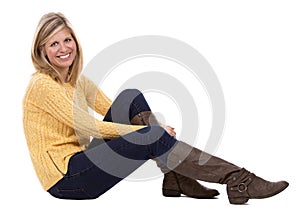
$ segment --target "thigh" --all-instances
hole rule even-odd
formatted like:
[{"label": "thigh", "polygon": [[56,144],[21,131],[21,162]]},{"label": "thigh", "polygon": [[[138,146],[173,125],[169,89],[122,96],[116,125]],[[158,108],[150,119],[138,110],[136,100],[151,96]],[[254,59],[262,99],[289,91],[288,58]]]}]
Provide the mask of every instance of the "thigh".
[{"label": "thigh", "polygon": [[[144,163],[151,158],[148,147],[145,142],[149,142],[147,141],[140,132],[133,132],[115,139],[109,140],[98,139],[94,138],[91,143],[91,144],[85,152],[86,155],[89,159],[95,165],[102,170],[113,176],[121,178],[125,178]],[[145,131],[151,128],[147,127],[141,131]]]},{"label": "thigh", "polygon": [[115,185],[123,179],[112,175],[106,172],[97,166],[88,158],[84,152],[82,152],[72,156],[69,162],[68,171],[66,175],[56,184],[51,188],[48,191],[51,195],[57,198],[66,199],[90,199],[97,198]]},{"label": "thigh", "polygon": [[101,139],[93,139],[91,144],[98,144],[92,142],[100,142],[98,145],[86,150],[85,153],[89,158],[92,162],[104,171],[112,175],[117,177],[124,178],[134,171],[149,159],[159,158],[163,163],[166,162],[166,158],[169,152],[173,147],[177,141],[177,140],[168,134],[162,127],[158,126],[149,126],[139,130],[109,141],[110,142],[105,142]]}]

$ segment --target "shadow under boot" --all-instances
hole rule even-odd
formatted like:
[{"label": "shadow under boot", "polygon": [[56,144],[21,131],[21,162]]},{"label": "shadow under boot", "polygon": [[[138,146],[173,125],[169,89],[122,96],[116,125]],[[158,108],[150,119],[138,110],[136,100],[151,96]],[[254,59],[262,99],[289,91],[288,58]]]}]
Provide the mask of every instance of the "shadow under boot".
[{"label": "shadow under boot", "polygon": [[[162,187],[162,192],[163,196],[168,197],[180,197],[182,194],[189,197],[193,198],[204,199],[213,198],[218,195],[220,195],[218,191],[214,189],[210,189],[202,185],[196,180],[182,175],[168,169],[161,164],[156,160],[158,167],[162,169],[164,176]],[[155,125],[159,124],[154,114],[150,111],[145,111],[138,114],[131,120],[131,124],[136,125]]]},{"label": "shadow under boot", "polygon": [[176,172],[198,180],[202,180],[208,182],[227,184],[227,191],[229,202],[232,204],[244,204],[250,199],[260,199],[274,196],[287,188],[289,184],[285,181],[273,182],[267,181],[246,170],[215,156],[209,154],[180,141],[174,147],[170,152],[168,156],[167,165],[168,168]]}]

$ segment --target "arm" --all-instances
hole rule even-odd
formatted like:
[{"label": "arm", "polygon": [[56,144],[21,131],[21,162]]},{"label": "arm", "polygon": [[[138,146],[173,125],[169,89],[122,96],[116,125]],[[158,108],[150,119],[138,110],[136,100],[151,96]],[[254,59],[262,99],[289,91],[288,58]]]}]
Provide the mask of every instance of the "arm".
[{"label": "arm", "polygon": [[105,94],[102,90],[98,88],[96,84],[83,75],[82,74],[80,81],[79,81],[81,85],[79,86],[84,88],[85,97],[89,107],[93,109],[95,111],[103,116],[106,114],[110,107],[112,103],[112,102]]},{"label": "arm", "polygon": [[[36,98],[41,100],[40,106],[48,113],[54,117],[58,120],[73,128],[81,133],[86,136],[91,136],[99,138],[106,138],[108,139],[115,138],[144,127],[145,126],[135,126],[108,122],[100,121],[90,115],[86,112],[79,108],[64,92],[62,88],[59,84],[54,83],[53,80],[47,79],[42,79],[35,83],[35,91],[36,89],[41,96]],[[100,110],[103,112],[106,110],[104,108]]]},{"label": "arm", "polygon": [[[81,87],[83,87],[85,92],[86,99],[88,103],[89,107],[90,107],[98,113],[99,113],[104,116],[108,110],[112,103],[110,99],[105,95],[103,91],[98,88],[94,83],[94,82],[90,80],[86,77],[82,75],[81,78]],[[176,137],[176,133],[173,127],[169,126],[166,125],[159,122],[160,125],[171,135],[175,137]]]}]

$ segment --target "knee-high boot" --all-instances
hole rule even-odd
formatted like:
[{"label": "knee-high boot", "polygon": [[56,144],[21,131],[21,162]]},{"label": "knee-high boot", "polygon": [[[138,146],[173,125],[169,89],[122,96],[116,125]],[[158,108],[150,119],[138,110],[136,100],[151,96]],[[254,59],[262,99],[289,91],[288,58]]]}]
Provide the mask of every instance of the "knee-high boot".
[{"label": "knee-high boot", "polygon": [[[160,168],[164,174],[164,177],[162,187],[162,192],[164,196],[169,197],[180,197],[182,194],[194,198],[213,198],[218,195],[220,195],[218,191],[214,189],[210,189],[202,185],[194,179],[190,178],[178,173],[171,171],[160,162],[156,161],[157,164]],[[155,125],[159,123],[154,116],[151,111],[144,111],[146,112],[141,112],[137,115],[131,120],[131,124],[140,125]]]},{"label": "knee-high boot", "polygon": [[285,181],[271,182],[263,179],[250,172],[231,163],[219,158],[204,152],[185,143],[178,140],[178,142],[168,155],[167,162],[167,167],[172,170],[180,174],[199,180],[223,184],[227,184],[227,193],[230,204],[244,204],[250,199],[257,199],[270,197],[275,195],[286,189],[289,183]]}]

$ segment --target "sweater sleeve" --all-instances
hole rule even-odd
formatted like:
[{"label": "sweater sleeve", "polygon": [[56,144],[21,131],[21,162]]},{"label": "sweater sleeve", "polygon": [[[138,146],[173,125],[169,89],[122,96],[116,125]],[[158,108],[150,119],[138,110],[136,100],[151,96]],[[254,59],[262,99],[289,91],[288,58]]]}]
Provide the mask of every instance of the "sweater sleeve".
[{"label": "sweater sleeve", "polygon": [[83,86],[86,99],[88,106],[98,113],[102,115],[103,116],[106,114],[112,104],[112,102],[100,88],[92,81],[83,75],[81,75],[80,80],[80,82],[82,88]]},{"label": "sweater sleeve", "polygon": [[[37,93],[42,97],[36,97],[36,99],[40,99],[42,108],[49,114],[58,120],[73,128],[81,133],[86,136],[90,136],[100,138],[110,139],[119,137],[130,132],[135,131],[144,127],[145,126],[137,126],[114,123],[97,120],[97,119],[90,115],[85,111],[78,107],[72,98],[68,97],[64,91],[64,88],[51,79],[40,79],[36,84],[35,88],[41,92]],[[102,113],[106,110],[101,109]]]}]

